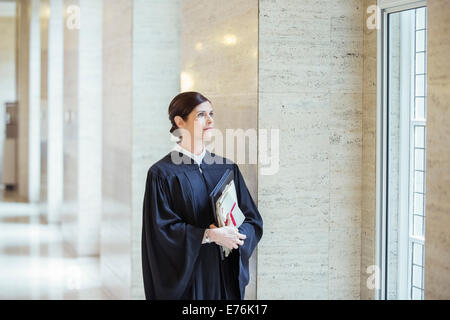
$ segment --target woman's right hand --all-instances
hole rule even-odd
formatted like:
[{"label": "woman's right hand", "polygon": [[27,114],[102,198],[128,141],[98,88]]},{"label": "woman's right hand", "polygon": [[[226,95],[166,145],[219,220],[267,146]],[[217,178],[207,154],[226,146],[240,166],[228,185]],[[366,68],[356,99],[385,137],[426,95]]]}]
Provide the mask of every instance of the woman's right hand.
[{"label": "woman's right hand", "polygon": [[227,221],[228,221],[227,225],[219,228],[214,228],[209,231],[211,235],[211,240],[219,245],[223,246],[229,249],[237,249],[239,245],[243,245],[244,243],[243,239],[245,239],[247,235],[239,233],[237,228],[233,225],[230,218],[230,213],[227,216]]}]

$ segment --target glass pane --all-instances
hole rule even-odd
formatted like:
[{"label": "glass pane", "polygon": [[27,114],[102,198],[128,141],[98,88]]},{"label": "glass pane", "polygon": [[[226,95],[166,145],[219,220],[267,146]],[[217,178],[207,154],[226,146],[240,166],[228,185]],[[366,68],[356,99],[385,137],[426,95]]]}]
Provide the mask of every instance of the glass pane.
[{"label": "glass pane", "polygon": [[425,8],[420,8],[416,10],[416,30],[423,29],[425,28]]},{"label": "glass pane", "polygon": [[425,72],[425,53],[418,53],[416,56],[416,74],[424,74]]},{"label": "glass pane", "polygon": [[424,81],[425,78],[424,75],[417,75],[416,78],[416,89],[415,87],[416,92],[416,96],[425,96],[425,92]]},{"label": "glass pane", "polygon": [[422,267],[413,265],[413,269],[412,284],[415,287],[421,288],[422,286]]},{"label": "glass pane", "polygon": [[424,193],[424,180],[423,182],[424,176],[424,172],[419,171],[415,171],[415,192],[419,192]]},{"label": "glass pane", "polygon": [[424,150],[422,149],[415,149],[415,168],[416,170],[420,170],[424,171],[425,170],[424,165]]},{"label": "glass pane", "polygon": [[[387,257],[388,261],[387,278],[388,286],[387,299],[397,299],[398,295],[397,279],[399,271],[398,267],[400,264],[398,260],[399,254],[398,236],[399,234],[399,222],[405,213],[401,205],[401,168],[408,173],[410,163],[409,158],[404,155],[401,151],[409,148],[409,141],[404,137],[409,138],[409,123],[405,123],[400,120],[406,117],[410,118],[409,112],[412,108],[407,102],[401,99],[408,94],[401,94],[401,87],[407,85],[407,81],[402,78],[401,59],[402,54],[405,50],[401,47],[402,29],[401,31],[402,19],[415,19],[414,11],[409,11],[405,16],[399,13],[389,14],[389,31],[388,82],[389,86],[388,91],[388,144],[389,148],[388,153],[388,176],[387,180],[389,193],[388,195],[388,232]],[[413,33],[409,29],[408,33],[411,38]],[[414,66],[411,69],[414,75]],[[408,207],[405,211],[409,211]],[[411,85],[411,78],[409,82]]]},{"label": "glass pane", "polygon": [[421,97],[415,99],[416,103],[415,104],[415,117],[420,120],[425,119],[425,110],[424,101],[425,99]]},{"label": "glass pane", "polygon": [[419,215],[413,215],[413,235],[417,237],[423,237],[423,217]]},{"label": "glass pane", "polygon": [[421,215],[423,215],[423,198],[424,198],[423,194],[419,193],[414,193],[414,214]]},{"label": "glass pane", "polygon": [[424,51],[425,49],[425,30],[421,30],[416,32],[416,51]]},{"label": "glass pane", "polygon": [[419,126],[415,127],[415,147],[418,148],[423,148],[425,147],[424,140],[424,132],[425,128],[422,126]]},{"label": "glass pane", "polygon": [[413,287],[412,290],[412,297],[410,297],[414,300],[421,300],[422,298],[422,290],[418,288]]},{"label": "glass pane", "polygon": [[418,243],[413,243],[413,263],[420,266],[423,266],[423,245],[422,245]]}]

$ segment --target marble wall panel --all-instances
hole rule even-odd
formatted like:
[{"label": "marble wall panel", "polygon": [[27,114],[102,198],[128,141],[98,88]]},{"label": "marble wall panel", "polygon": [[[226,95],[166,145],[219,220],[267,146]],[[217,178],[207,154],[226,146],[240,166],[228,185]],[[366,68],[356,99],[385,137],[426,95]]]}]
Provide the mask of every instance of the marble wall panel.
[{"label": "marble wall panel", "polygon": [[274,175],[258,175],[258,203],[265,222],[265,235],[259,246],[258,257],[258,299],[358,299],[360,295],[361,243],[361,212],[363,105],[363,20],[364,10],[361,1],[271,1],[260,0],[259,5],[259,93],[258,128],[274,127],[280,129],[280,170]]},{"label": "marble wall panel", "polygon": [[425,274],[424,278],[425,294],[425,299],[450,299],[450,233],[449,229],[450,221],[450,205],[448,201],[448,195],[450,188],[450,145],[449,141],[450,131],[448,124],[450,113],[448,102],[450,98],[450,62],[448,58],[450,47],[448,36],[450,29],[449,23],[450,17],[450,3],[446,1],[428,0],[428,72],[427,127],[426,142],[427,148],[426,173],[426,209],[425,252]]}]

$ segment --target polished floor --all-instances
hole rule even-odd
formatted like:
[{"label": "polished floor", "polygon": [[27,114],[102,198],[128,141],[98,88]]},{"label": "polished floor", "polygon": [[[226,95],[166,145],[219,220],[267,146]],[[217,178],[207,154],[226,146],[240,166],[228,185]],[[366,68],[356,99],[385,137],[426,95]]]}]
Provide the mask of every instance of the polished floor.
[{"label": "polished floor", "polygon": [[63,242],[59,224],[48,224],[45,218],[45,207],[41,205],[33,205],[22,202],[13,192],[0,190],[0,299],[112,299],[107,291],[101,287],[101,277],[98,257],[75,257]]}]

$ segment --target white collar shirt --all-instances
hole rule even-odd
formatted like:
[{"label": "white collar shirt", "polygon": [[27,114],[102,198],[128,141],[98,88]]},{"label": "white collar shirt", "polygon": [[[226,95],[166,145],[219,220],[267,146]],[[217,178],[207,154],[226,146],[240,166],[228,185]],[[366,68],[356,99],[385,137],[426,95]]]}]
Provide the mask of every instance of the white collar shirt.
[{"label": "white collar shirt", "polygon": [[196,155],[187,150],[177,143],[176,143],[173,149],[174,151],[178,151],[186,155],[191,158],[200,166],[204,157],[206,153],[206,149],[204,146],[202,152],[200,155]]}]

